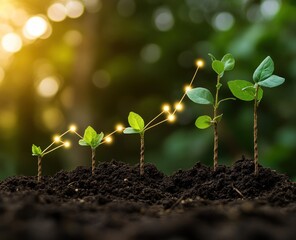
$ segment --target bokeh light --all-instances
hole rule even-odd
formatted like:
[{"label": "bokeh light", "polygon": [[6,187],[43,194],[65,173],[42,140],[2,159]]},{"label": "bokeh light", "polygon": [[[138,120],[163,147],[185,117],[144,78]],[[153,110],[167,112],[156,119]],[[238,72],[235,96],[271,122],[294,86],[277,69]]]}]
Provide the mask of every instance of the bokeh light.
[{"label": "bokeh light", "polygon": [[227,31],[231,29],[233,27],[235,20],[232,14],[231,14],[227,12],[221,12],[214,17],[213,22],[213,26],[218,30],[223,31]]},{"label": "bokeh light", "polygon": [[47,98],[52,97],[57,93],[59,89],[59,85],[58,80],[57,78],[53,76],[49,76],[41,80],[38,86],[37,90],[40,96]]},{"label": "bokeh light", "polygon": [[171,29],[174,25],[174,18],[170,9],[165,7],[160,7],[162,8],[157,9],[154,14],[154,21],[156,28],[160,31],[167,31]]},{"label": "bokeh light", "polygon": [[67,12],[67,16],[70,18],[78,18],[82,15],[84,11],[84,8],[83,4],[79,1],[71,1],[67,2],[65,6],[67,11],[65,12]]},{"label": "bokeh light", "polygon": [[44,16],[34,16],[30,18],[29,18],[26,23],[23,29],[23,32],[26,38],[31,39],[35,39],[40,37],[47,32],[48,28],[48,23]]},{"label": "bokeh light", "polygon": [[17,52],[21,49],[23,44],[22,41],[21,37],[18,34],[14,33],[8,33],[2,37],[2,41],[1,42],[2,46],[5,51],[13,53]]},{"label": "bokeh light", "polygon": [[61,3],[54,3],[48,8],[47,13],[47,15],[49,19],[55,22],[60,22],[64,20],[67,16],[67,10],[65,6]]},{"label": "bokeh light", "polygon": [[156,44],[148,44],[143,47],[140,53],[141,57],[145,62],[150,63],[154,63],[156,62],[160,59],[161,55],[161,48]]}]

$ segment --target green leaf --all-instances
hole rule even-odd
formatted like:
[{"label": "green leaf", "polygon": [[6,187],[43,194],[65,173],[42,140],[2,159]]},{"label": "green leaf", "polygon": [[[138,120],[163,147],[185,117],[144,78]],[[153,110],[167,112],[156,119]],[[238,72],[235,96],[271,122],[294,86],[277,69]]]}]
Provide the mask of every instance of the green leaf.
[{"label": "green leaf", "polygon": [[126,134],[138,134],[141,132],[139,131],[138,131],[131,127],[128,127],[124,129],[123,133]]},{"label": "green leaf", "polygon": [[35,156],[42,156],[42,152],[41,148],[36,146],[36,145],[33,144],[32,147],[32,155]]},{"label": "green leaf", "polygon": [[137,131],[142,132],[144,129],[145,124],[143,119],[139,114],[132,112],[130,112],[128,117],[128,121],[130,125],[133,129]]},{"label": "green leaf", "polygon": [[224,71],[229,71],[233,69],[235,64],[235,60],[231,54],[229,53],[225,55],[224,55],[221,61],[223,64],[224,62]]},{"label": "green leaf", "polygon": [[191,100],[196,103],[201,104],[214,104],[214,99],[211,93],[208,89],[199,87],[200,88],[195,88],[190,90],[186,93],[190,100]]},{"label": "green leaf", "polygon": [[221,75],[219,76],[223,75],[225,68],[224,63],[220,61],[216,60],[215,59],[212,63],[212,67],[215,72],[219,75]]},{"label": "green leaf", "polygon": [[273,75],[271,76],[266,79],[262,81],[258,82],[258,86],[259,85],[263,87],[266,87],[271,88],[276,87],[282,84],[283,82],[284,84],[285,79],[276,75]]},{"label": "green leaf", "polygon": [[90,126],[89,126],[85,129],[83,139],[79,140],[79,145],[84,146],[89,146],[93,149],[97,148],[100,144],[102,140],[104,137],[104,133],[97,134],[97,132]]},{"label": "green leaf", "polygon": [[205,115],[198,117],[195,123],[196,127],[200,129],[205,129],[211,126],[212,125],[211,121],[212,121],[211,117],[206,115]]},{"label": "green leaf", "polygon": [[270,77],[272,74],[274,70],[274,65],[273,61],[270,56],[269,56],[264,59],[254,72],[253,77],[254,82],[258,83],[259,82],[264,80]]},{"label": "green leaf", "polygon": [[[234,96],[241,100],[246,101],[251,101],[255,99],[255,90],[254,85],[250,82],[243,80],[232,80],[234,81],[229,81],[228,84],[230,90]],[[261,100],[263,96],[263,92],[262,88],[259,88],[258,93],[258,98],[259,102]]]}]

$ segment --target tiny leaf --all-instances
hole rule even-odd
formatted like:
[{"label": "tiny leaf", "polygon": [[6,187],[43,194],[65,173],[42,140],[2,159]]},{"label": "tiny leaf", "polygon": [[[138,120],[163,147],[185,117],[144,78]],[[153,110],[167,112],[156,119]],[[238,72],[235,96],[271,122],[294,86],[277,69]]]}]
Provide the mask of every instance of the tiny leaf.
[{"label": "tiny leaf", "polygon": [[[243,80],[232,80],[234,81],[229,81],[228,84],[230,90],[234,96],[241,100],[246,101],[251,101],[255,99],[255,90],[254,85],[250,82]],[[258,93],[258,98],[259,102],[261,100],[263,96],[263,92],[262,88],[259,88]]]},{"label": "tiny leaf", "polygon": [[143,131],[145,124],[143,119],[139,114],[132,112],[130,112],[128,117],[128,121],[130,125],[134,130],[139,131]]},{"label": "tiny leaf", "polygon": [[224,55],[221,61],[223,64],[224,62],[224,71],[229,71],[233,69],[235,64],[235,60],[231,54],[229,53],[225,55]]},{"label": "tiny leaf", "polygon": [[97,134],[97,132],[90,126],[89,126],[85,129],[83,139],[79,140],[79,145],[84,146],[89,146],[93,149],[97,148],[100,144],[102,140],[104,137],[104,133]]},{"label": "tiny leaf", "polygon": [[217,59],[212,55],[214,54],[209,53],[208,54],[213,62],[214,61]]},{"label": "tiny leaf", "polygon": [[208,89],[199,87],[200,88],[195,88],[188,91],[187,90],[187,95],[189,98],[191,100],[196,103],[201,104],[214,104],[214,99],[211,93]]},{"label": "tiny leaf", "polygon": [[198,117],[195,123],[196,127],[200,129],[205,129],[211,126],[212,125],[211,121],[212,121],[211,117],[206,115],[205,115]]},{"label": "tiny leaf", "polygon": [[254,82],[258,83],[259,82],[264,80],[271,76],[274,70],[274,64],[272,59],[269,55],[268,57],[266,57],[256,69],[254,72],[253,77]]},{"label": "tiny leaf", "polygon": [[262,81],[258,82],[258,86],[259,85],[263,87],[266,87],[271,88],[276,87],[282,84],[283,82],[284,84],[285,79],[276,75],[273,75],[271,76],[266,79]]},{"label": "tiny leaf", "polygon": [[215,59],[212,63],[212,67],[215,72],[219,75],[221,75],[219,76],[223,75],[225,68],[224,63],[220,61],[216,60]]},{"label": "tiny leaf", "polygon": [[35,156],[42,156],[42,152],[41,148],[33,144],[32,147],[32,155]]},{"label": "tiny leaf", "polygon": [[138,131],[131,127],[128,127],[124,129],[123,133],[126,134],[138,134],[141,132],[139,131]]},{"label": "tiny leaf", "polygon": [[84,146],[88,146],[88,144],[82,139],[79,140],[79,145]]}]

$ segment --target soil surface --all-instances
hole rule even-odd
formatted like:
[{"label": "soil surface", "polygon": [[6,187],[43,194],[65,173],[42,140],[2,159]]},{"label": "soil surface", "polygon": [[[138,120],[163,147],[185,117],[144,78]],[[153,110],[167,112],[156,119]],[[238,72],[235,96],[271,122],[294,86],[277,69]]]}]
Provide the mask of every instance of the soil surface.
[{"label": "soil surface", "polygon": [[269,240],[280,239],[296,240],[296,183],[289,181],[287,176],[260,166],[258,176],[254,176],[254,166],[252,161],[243,159],[234,163],[231,167],[221,166],[214,172],[211,168],[198,163],[192,168],[188,170],[180,170],[170,176],[163,175],[153,164],[145,164],[145,175],[140,178],[138,165],[132,166],[116,161],[100,163],[97,167],[93,176],[90,168],[81,167],[69,172],[61,171],[53,176],[44,176],[39,183],[36,177],[26,176],[9,177],[0,183],[0,240],[24,239],[37,240],[69,239],[138,240],[180,240],[191,239],[224,240],[238,239],[242,240],[259,239]]}]

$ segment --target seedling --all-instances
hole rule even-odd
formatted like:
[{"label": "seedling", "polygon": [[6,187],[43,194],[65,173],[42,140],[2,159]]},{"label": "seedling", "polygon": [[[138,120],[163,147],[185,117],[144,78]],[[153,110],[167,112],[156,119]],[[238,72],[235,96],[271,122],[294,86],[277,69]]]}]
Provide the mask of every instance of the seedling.
[{"label": "seedling", "polygon": [[221,61],[217,60],[212,54],[209,54],[212,60],[212,68],[217,74],[217,78],[215,99],[212,94],[208,89],[200,87],[192,89],[187,92],[187,96],[194,102],[199,104],[208,105],[213,105],[213,118],[207,115],[199,116],[196,120],[195,124],[197,128],[201,129],[205,129],[211,126],[215,127],[214,128],[214,172],[217,168],[218,164],[218,124],[221,120],[223,114],[219,114],[218,109],[221,102],[228,100],[236,100],[233,98],[226,98],[219,101],[219,91],[222,86],[220,81],[223,76],[225,71],[229,71],[233,69],[235,64],[235,61],[232,55],[228,53],[228,54],[224,55]]},{"label": "seedling", "polygon": [[237,80],[229,81],[228,85],[233,95],[239,99],[246,101],[254,101],[254,116],[253,114],[254,122],[253,130],[254,140],[254,157],[255,175],[258,175],[258,144],[257,140],[258,136],[257,115],[257,110],[263,96],[263,91],[261,87],[266,87],[271,88],[276,87],[284,83],[285,79],[276,75],[272,75],[274,71],[274,63],[271,57],[269,56],[264,59],[256,69],[253,75],[253,83],[243,80]]},{"label": "seedling", "polygon": [[122,125],[117,125],[116,130],[114,131],[110,134],[104,137],[104,133],[102,132],[98,134],[91,126],[89,126],[85,129],[83,137],[77,133],[76,134],[81,138],[79,141],[79,145],[83,146],[87,146],[91,147],[92,157],[91,155],[91,160],[92,164],[91,165],[92,171],[92,175],[94,175],[95,166],[96,162],[95,160],[96,152],[96,148],[101,145],[105,143],[110,143],[112,142],[112,138],[111,136],[117,132],[122,132],[124,128]]},{"label": "seedling", "polygon": [[[73,124],[72,126],[70,126],[68,130],[62,134],[54,137],[54,141],[47,147],[42,151],[41,147],[34,144],[32,146],[32,154],[33,156],[37,156],[38,160],[37,180],[39,182],[40,182],[42,174],[42,158],[46,155],[62,147],[68,148],[69,146],[70,148],[70,142],[66,141],[62,141],[61,138],[65,135],[70,132],[75,132],[76,128]],[[52,147],[56,144],[61,144],[57,146],[53,148]]]},{"label": "seedling", "polygon": [[[124,134],[140,134],[140,176],[144,175],[144,150],[145,152],[144,140],[145,132],[163,123],[168,122],[174,122],[176,119],[176,112],[180,112],[184,109],[184,105],[182,103],[186,95],[187,91],[189,91],[192,87],[193,82],[199,69],[199,68],[203,67],[204,63],[202,60],[198,60],[194,63],[196,64],[196,69],[194,74],[189,84],[184,87],[184,93],[179,101],[174,104],[174,108],[171,113],[171,106],[167,104],[164,104],[160,113],[145,125],[144,119],[138,114],[134,112],[130,112],[128,118],[128,122],[130,126],[124,129]],[[166,118],[158,122],[155,121],[162,116],[166,113]]]}]

